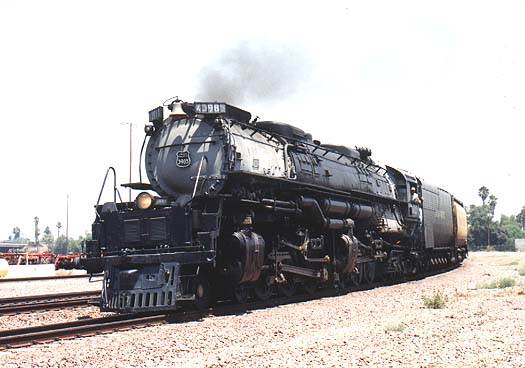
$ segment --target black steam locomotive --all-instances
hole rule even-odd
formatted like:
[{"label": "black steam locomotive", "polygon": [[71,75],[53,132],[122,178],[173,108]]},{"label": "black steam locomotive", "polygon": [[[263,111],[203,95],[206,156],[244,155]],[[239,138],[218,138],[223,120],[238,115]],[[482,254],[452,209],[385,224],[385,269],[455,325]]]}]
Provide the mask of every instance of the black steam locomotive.
[{"label": "black steam locomotive", "polygon": [[142,191],[133,202],[115,201],[96,206],[96,219],[92,227],[93,240],[88,242],[82,264],[89,273],[104,272],[101,309],[117,311],[148,311],[171,310],[181,303],[191,302],[203,309],[216,299],[244,302],[251,296],[263,300],[275,294],[291,295],[299,291],[313,293],[319,288],[372,282],[380,278],[394,278],[460,263],[467,254],[467,236],[466,213],[461,203],[449,193],[401,170],[375,164],[368,149],[322,144],[297,127],[277,122],[251,120],[250,113],[224,103],[186,103],[177,99],[169,104],[170,116],[164,119],[162,106],[150,111],[150,123],[144,127],[149,140],[144,157],[149,183],[130,183],[125,186]]}]

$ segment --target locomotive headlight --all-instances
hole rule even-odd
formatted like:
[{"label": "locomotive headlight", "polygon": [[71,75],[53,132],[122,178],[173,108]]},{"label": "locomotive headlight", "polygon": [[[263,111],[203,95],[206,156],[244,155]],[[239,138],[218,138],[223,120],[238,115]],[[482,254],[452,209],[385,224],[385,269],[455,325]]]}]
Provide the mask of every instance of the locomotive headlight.
[{"label": "locomotive headlight", "polygon": [[145,210],[150,208],[153,204],[153,198],[149,193],[145,192],[141,192],[136,198],[135,200],[135,204],[138,209]]},{"label": "locomotive headlight", "polygon": [[146,135],[149,136],[153,135],[154,131],[155,131],[155,127],[152,125],[145,125],[144,130]]}]

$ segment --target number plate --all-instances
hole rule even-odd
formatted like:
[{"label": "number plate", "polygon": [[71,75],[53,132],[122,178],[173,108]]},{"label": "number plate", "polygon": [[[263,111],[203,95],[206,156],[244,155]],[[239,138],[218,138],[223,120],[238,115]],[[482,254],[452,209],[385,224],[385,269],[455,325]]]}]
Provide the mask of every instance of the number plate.
[{"label": "number plate", "polygon": [[178,151],[176,155],[177,156],[176,161],[176,163],[177,167],[184,168],[189,167],[191,163],[190,153],[187,151]]}]

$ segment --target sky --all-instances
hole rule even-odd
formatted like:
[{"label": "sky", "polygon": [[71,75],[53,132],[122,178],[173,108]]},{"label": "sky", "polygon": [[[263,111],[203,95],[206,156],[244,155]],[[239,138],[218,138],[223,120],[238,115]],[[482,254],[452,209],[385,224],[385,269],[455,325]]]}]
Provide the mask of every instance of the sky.
[{"label": "sky", "polygon": [[[129,124],[132,124],[133,181],[138,181],[138,158],[148,111],[175,95],[188,102],[214,92],[217,101],[233,97],[224,89],[211,90],[210,73],[216,78],[235,69],[242,62],[247,71],[234,85],[242,97],[235,97],[238,106],[263,119],[281,121],[298,126],[324,143],[371,147],[374,160],[412,172],[426,181],[449,191],[466,204],[481,204],[477,188],[487,186],[498,199],[495,216],[516,214],[525,205],[523,135],[525,88],[525,4],[518,1],[493,2],[481,1],[334,1],[321,3],[268,1],[254,3],[245,1],[55,1],[7,0],[0,2],[0,191],[0,239],[7,239],[16,225],[26,237],[34,237],[33,217],[39,216],[41,232],[48,225],[55,236],[59,220],[65,233],[66,211],[69,207],[69,236],[77,237],[90,231],[94,209],[107,167],[115,167],[119,184],[129,181]],[[111,198],[110,188],[103,195],[102,202]],[[126,200],[129,194],[122,187],[121,194]]]}]

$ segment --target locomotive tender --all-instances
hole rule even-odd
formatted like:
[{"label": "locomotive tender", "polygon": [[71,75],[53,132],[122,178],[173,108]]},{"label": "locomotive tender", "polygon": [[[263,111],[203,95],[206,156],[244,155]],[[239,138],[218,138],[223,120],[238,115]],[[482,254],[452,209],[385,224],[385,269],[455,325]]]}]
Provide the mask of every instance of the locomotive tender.
[{"label": "locomotive tender", "polygon": [[[299,289],[313,294],[317,288],[372,282],[377,279],[402,277],[431,269],[459,264],[467,255],[467,233],[466,214],[461,202],[449,193],[399,169],[375,164],[368,149],[322,144],[297,127],[276,122],[251,120],[251,114],[226,103],[186,103],[177,99],[169,104],[170,114],[165,120],[162,105],[150,112],[150,123],[144,127],[149,138],[144,159],[149,183],[131,183],[123,185],[141,191],[134,202],[110,202],[96,206],[96,218],[92,228],[93,240],[87,242],[82,264],[89,273],[104,272],[101,310],[130,312],[172,310],[182,303],[192,302],[199,308],[205,308],[216,299],[233,299],[242,303],[251,295],[263,301],[275,294],[292,295]],[[422,202],[413,199],[410,192],[413,187]]]}]

